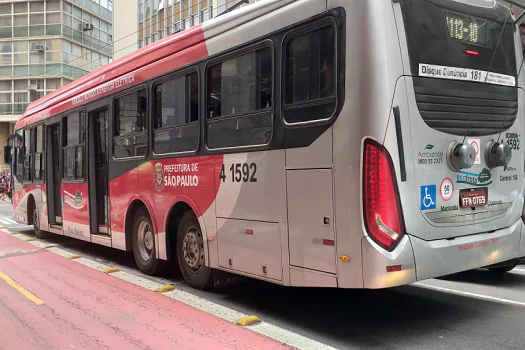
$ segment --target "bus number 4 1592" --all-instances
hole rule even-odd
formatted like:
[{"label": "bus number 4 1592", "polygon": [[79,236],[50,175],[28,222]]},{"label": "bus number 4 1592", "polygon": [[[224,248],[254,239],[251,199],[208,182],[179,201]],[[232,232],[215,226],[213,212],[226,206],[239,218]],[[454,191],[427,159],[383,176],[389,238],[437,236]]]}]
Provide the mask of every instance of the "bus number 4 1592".
[{"label": "bus number 4 1592", "polygon": [[[257,170],[257,165],[254,163],[235,163],[230,165],[229,172],[231,175],[231,182],[257,182],[256,174]],[[225,169],[225,165],[223,163],[220,175],[222,182],[226,182],[227,178]]]}]

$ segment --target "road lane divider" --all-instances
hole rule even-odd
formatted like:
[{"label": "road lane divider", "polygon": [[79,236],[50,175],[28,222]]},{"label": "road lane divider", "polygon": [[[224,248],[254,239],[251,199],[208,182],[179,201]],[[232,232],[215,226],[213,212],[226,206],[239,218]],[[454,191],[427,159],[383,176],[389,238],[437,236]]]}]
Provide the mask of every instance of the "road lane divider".
[{"label": "road lane divider", "polygon": [[471,297],[488,301],[496,302],[516,306],[525,307],[525,302],[521,302],[519,301],[502,298],[481,294],[462,291],[449,288],[441,287],[428,284],[420,282],[413,283],[413,285],[428,289],[462,296]]},{"label": "road lane divider", "polygon": [[30,292],[19,284],[4,273],[0,270],[0,279],[4,280],[8,285],[12,287],[23,295],[28,299],[37,305],[41,305],[45,303],[39,298],[37,296]]}]

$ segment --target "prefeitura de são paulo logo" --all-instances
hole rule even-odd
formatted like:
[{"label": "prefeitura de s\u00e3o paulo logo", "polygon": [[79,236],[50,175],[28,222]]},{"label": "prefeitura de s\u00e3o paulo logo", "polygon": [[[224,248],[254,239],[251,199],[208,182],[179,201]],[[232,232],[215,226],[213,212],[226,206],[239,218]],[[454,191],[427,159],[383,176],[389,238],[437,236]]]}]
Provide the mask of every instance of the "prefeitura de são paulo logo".
[{"label": "prefeitura de s\u00e3o paulo logo", "polygon": [[154,178],[154,184],[156,191],[160,192],[163,191],[164,187],[164,177],[163,166],[161,163],[157,163],[156,165],[155,163]]}]

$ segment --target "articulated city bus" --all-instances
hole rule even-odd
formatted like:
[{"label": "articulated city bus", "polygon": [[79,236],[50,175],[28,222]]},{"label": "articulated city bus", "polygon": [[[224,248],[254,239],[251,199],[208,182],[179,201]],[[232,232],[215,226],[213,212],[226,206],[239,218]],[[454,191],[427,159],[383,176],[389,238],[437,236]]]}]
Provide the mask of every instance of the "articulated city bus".
[{"label": "articulated city bus", "polygon": [[74,82],[31,104],[16,125],[14,156],[14,207],[16,221],[34,226],[37,237],[60,234],[133,253],[139,270],[148,275],[159,274],[170,259],[177,262],[187,283],[196,288],[207,288],[241,275],[284,285],[350,288],[386,288],[481,267],[501,272],[512,268],[525,253],[522,225],[524,179],[523,124],[524,82],[518,78],[522,61],[519,35],[510,8],[492,0],[263,0],[153,43]]}]

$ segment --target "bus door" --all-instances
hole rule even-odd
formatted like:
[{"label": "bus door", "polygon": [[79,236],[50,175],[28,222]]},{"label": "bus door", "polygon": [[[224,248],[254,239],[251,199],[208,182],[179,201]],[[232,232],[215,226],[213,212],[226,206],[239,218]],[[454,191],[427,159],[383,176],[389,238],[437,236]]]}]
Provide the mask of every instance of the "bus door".
[{"label": "bus door", "polygon": [[62,219],[61,181],[60,166],[61,145],[60,138],[60,123],[47,126],[46,149],[46,160],[47,162],[46,167],[47,171],[46,182],[47,196],[48,214],[49,212],[48,218],[50,226],[55,225],[62,225]]},{"label": "bus door", "polygon": [[108,109],[103,109],[89,113],[89,157],[90,161],[88,178],[89,184],[89,191],[91,207],[90,211],[92,214],[90,220],[92,234],[105,235],[109,235],[109,217],[108,194]]}]

